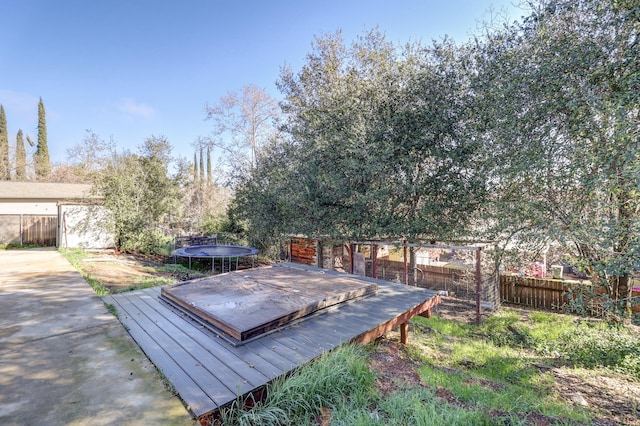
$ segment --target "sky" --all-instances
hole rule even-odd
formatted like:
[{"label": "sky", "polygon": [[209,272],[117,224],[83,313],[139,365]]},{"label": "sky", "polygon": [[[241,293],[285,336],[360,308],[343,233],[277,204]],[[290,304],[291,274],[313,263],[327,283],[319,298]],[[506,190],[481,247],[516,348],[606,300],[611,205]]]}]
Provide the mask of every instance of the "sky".
[{"label": "sky", "polygon": [[173,147],[172,155],[193,158],[193,142],[210,134],[214,125],[205,119],[205,104],[214,104],[230,92],[240,92],[244,86],[252,84],[264,88],[273,98],[281,98],[276,86],[282,66],[287,65],[296,71],[301,69],[316,37],[341,30],[346,45],[370,29],[379,29],[390,41],[400,45],[411,41],[430,42],[448,36],[459,42],[465,41],[478,30],[480,23],[498,14],[508,16],[509,20],[519,19],[524,13],[510,0],[206,0],[55,0],[0,0],[0,103],[5,109],[9,139],[12,152],[18,130],[37,140],[38,102],[41,97],[46,111],[47,141],[52,164],[67,162],[69,149],[82,143],[89,130],[105,140],[113,139],[118,148],[134,151],[150,136],[165,136]]}]

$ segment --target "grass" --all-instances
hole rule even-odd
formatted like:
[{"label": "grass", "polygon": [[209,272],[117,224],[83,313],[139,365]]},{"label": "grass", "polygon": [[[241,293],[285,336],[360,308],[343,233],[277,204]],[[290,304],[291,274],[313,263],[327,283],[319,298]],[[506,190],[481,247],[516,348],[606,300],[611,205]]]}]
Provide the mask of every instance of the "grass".
[{"label": "grass", "polygon": [[150,273],[160,273],[166,276],[141,276],[130,286],[113,291],[110,291],[100,280],[93,277],[83,267],[83,261],[91,256],[82,249],[70,249],[60,248],[59,250],[83,277],[96,293],[100,297],[113,293],[119,293],[137,290],[174,283],[178,280],[171,276],[187,276],[190,278],[198,278],[207,275],[200,272],[192,270],[178,264],[164,265],[156,267],[146,267],[143,269]]},{"label": "grass", "polygon": [[82,249],[73,249],[59,248],[60,253],[69,261],[96,293],[98,296],[102,297],[110,294],[109,290],[105,287],[103,283],[98,280],[91,277],[83,267],[83,260],[90,256]]},{"label": "grass", "polygon": [[168,277],[142,277],[133,285],[129,286],[118,291],[118,293],[128,292],[158,286],[175,283],[176,280]]},{"label": "grass", "polygon": [[[444,320],[437,317],[413,319],[412,343],[403,350],[418,366],[417,371],[425,386],[407,387],[397,386],[395,391],[382,397],[375,385],[376,373],[369,367],[368,358],[376,349],[376,343],[366,346],[343,346],[300,368],[288,378],[277,380],[267,387],[265,400],[239,399],[219,412],[221,416],[208,424],[263,425],[317,425],[525,425],[529,415],[543,416],[546,424],[567,425],[595,423],[594,414],[564,401],[554,389],[554,376],[548,369],[536,367],[542,364],[552,364],[559,368],[577,366],[587,372],[616,371],[637,379],[636,371],[640,338],[623,328],[609,328],[606,324],[543,312],[532,312],[524,322],[519,312],[503,308],[479,326]],[[444,390],[454,398],[445,400],[435,395]]]},{"label": "grass", "polygon": [[[504,308],[478,326],[442,319],[435,316],[428,319],[419,317],[413,318],[411,344],[402,350],[412,361],[425,386],[406,387],[398,386],[395,392],[382,396],[375,385],[376,373],[369,366],[368,358],[376,348],[376,343],[366,346],[343,346],[298,369],[290,377],[277,379],[265,389],[265,399],[241,398],[219,411],[219,417],[209,423],[213,425],[318,425],[525,425],[529,415],[543,416],[548,424],[594,424],[593,414],[583,408],[566,403],[555,391],[553,373],[539,365],[573,369],[574,374],[611,373],[622,374],[633,380],[640,380],[640,337],[624,327],[547,312],[529,312],[525,320],[519,311]],[[109,293],[105,286],[88,276],[81,266],[88,255],[81,250],[61,250],[100,297]],[[143,278],[123,291],[139,289],[174,282],[171,278]],[[195,272],[178,265],[165,265],[157,269],[169,274],[189,274],[192,278]],[[453,397],[446,400],[436,396],[444,390]],[[107,306],[110,312],[117,316],[115,307]]]},{"label": "grass", "polygon": [[106,308],[113,316],[118,317],[118,312],[116,306],[112,304],[105,303],[105,306]]},{"label": "grass", "polygon": [[83,277],[87,283],[91,286],[98,296],[102,297],[114,293],[120,293],[132,291],[174,283],[186,279],[191,279],[204,277],[210,275],[208,271],[204,272],[196,269],[190,269],[183,265],[177,264],[169,264],[158,266],[146,266],[142,270],[156,276],[140,276],[129,286],[115,290],[111,290],[103,283],[98,279],[92,276],[84,267],[84,260],[90,257],[88,253],[81,249],[71,249],[59,248],[59,250]]},{"label": "grass", "polygon": [[167,264],[157,267],[153,269],[158,272],[163,272],[167,274],[174,275],[187,275],[191,279],[204,277],[210,275],[210,270],[203,272],[192,269],[180,264]]},{"label": "grass", "polygon": [[10,243],[8,244],[0,244],[0,250],[15,250],[24,249],[37,248],[41,248],[42,246],[43,245],[35,244],[20,244]]}]

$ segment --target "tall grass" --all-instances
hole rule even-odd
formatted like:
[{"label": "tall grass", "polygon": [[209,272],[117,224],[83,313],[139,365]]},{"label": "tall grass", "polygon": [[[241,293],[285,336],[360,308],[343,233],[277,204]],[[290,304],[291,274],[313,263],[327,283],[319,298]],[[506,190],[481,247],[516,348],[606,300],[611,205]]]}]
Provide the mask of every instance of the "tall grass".
[{"label": "tall grass", "polygon": [[[376,375],[368,365],[369,354],[376,349],[376,345],[361,346],[345,345],[300,368],[289,377],[278,379],[268,386],[264,400],[240,399],[220,411],[220,417],[209,424],[242,425],[525,425],[529,415],[544,416],[548,424],[591,424],[594,415],[585,409],[567,403],[554,392],[554,375],[535,366],[541,363],[557,363],[561,366],[568,362],[582,365],[586,368],[612,368],[630,374],[637,365],[638,336],[597,324],[586,324],[567,316],[534,312],[523,322],[519,313],[506,309],[497,313],[479,327],[436,318],[415,318],[412,342],[404,352],[420,365],[418,372],[425,386],[400,387],[383,398],[375,386]],[[451,403],[437,396],[444,388],[455,401]],[[577,349],[581,342],[588,342],[582,351]]]},{"label": "tall grass", "polygon": [[334,408],[346,404],[358,406],[368,405],[373,399],[375,395],[373,383],[375,377],[367,365],[364,349],[360,346],[346,345],[302,367],[289,377],[276,380],[266,390],[267,397],[264,401],[249,401],[254,407],[250,410],[244,410],[248,401],[239,399],[234,402],[231,407],[224,409],[220,412],[222,424],[255,425],[298,425],[313,424],[316,415],[322,412],[323,408],[330,407]]}]

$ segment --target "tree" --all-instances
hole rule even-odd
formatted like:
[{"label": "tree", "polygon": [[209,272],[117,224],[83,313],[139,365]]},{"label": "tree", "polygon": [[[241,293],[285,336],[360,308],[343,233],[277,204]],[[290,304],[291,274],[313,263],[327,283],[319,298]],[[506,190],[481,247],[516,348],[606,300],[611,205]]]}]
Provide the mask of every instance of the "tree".
[{"label": "tree", "polygon": [[212,182],[212,171],[211,154],[211,150],[210,146],[207,146],[207,184],[209,187]]},{"label": "tree", "polygon": [[114,149],[106,161],[101,173],[95,175],[94,189],[104,200],[103,204],[109,211],[108,224],[113,232],[117,249],[126,250],[155,251],[165,241],[161,226],[166,225],[170,214],[177,210],[181,199],[176,182],[168,176],[171,147],[165,137],[151,136],[139,148],[139,155],[128,152],[117,153]]},{"label": "tree", "polygon": [[194,152],[193,167],[192,166],[193,173],[193,182],[197,181],[198,177],[198,169],[197,154],[198,153]]},{"label": "tree", "polygon": [[36,176],[40,181],[47,178],[51,172],[51,167],[47,142],[47,135],[45,110],[42,98],[40,98],[38,106],[38,135],[37,148],[34,154],[34,161]]},{"label": "tree", "polygon": [[11,180],[11,169],[9,155],[9,148],[8,137],[7,122],[5,112],[3,105],[0,105],[0,180]]},{"label": "tree", "polygon": [[480,117],[477,122],[488,153],[487,166],[491,171],[490,181],[495,188],[490,213],[496,236],[515,235],[521,241],[556,240],[573,246],[576,257],[598,282],[606,286],[605,305],[611,313],[624,314],[628,311],[631,293],[630,276],[640,265],[640,124],[637,94],[640,90],[639,69],[640,45],[637,3],[611,0],[550,0],[532,4],[532,14],[522,22],[511,25],[502,31],[490,33],[479,46],[477,61],[479,71],[475,86]]},{"label": "tree", "polygon": [[204,147],[200,145],[199,170],[200,171],[199,178],[199,182],[204,185],[205,177],[204,156]]},{"label": "tree", "polygon": [[268,95],[264,89],[254,85],[249,85],[244,87],[241,95],[235,92],[230,92],[219,100],[217,104],[205,106],[206,118],[214,122],[214,134],[220,137],[225,142],[218,145],[228,153],[228,160],[233,179],[239,174],[245,173],[249,169],[257,164],[262,147],[271,139],[277,136],[276,121],[278,117],[279,111],[276,101]]},{"label": "tree", "polygon": [[[215,143],[210,138],[200,137],[193,142],[194,150],[193,168],[190,178],[185,172],[178,173],[182,176],[180,180],[181,190],[184,196],[183,214],[185,222],[184,226],[190,231],[205,232],[203,231],[211,232],[210,227],[204,225],[213,218],[225,213],[229,197],[228,193],[217,185],[213,178],[213,174],[211,158],[211,150]],[[206,167],[205,164],[205,149],[206,151]]]},{"label": "tree", "polygon": [[265,146],[262,159],[248,176],[242,177],[235,190],[234,198],[229,207],[227,215],[235,223],[244,223],[248,225],[248,234],[252,245],[260,248],[263,253],[271,253],[283,236],[289,235],[299,232],[296,218],[304,209],[302,198],[296,179],[300,178],[296,170],[297,164],[294,160],[290,150],[292,146],[282,141]]},{"label": "tree", "polygon": [[23,133],[21,129],[19,129],[16,137],[15,160],[15,176],[16,180],[20,181],[24,181],[27,179],[26,164],[27,163],[26,156],[26,152],[24,142]]},{"label": "tree", "polygon": [[283,137],[265,146],[259,162],[250,174],[238,181],[233,212],[248,223],[252,235],[258,236],[262,245],[276,240],[278,235],[300,233],[312,236],[329,236],[337,240],[357,240],[379,238],[407,238],[411,240],[443,240],[468,235],[477,209],[485,195],[484,177],[474,160],[480,147],[466,132],[469,111],[465,105],[469,92],[469,80],[462,71],[467,53],[449,41],[426,48],[416,44],[398,50],[377,31],[371,31],[347,47],[338,33],[318,38],[302,69],[296,73],[290,69],[283,69],[278,85],[285,98],[282,104],[285,120],[282,127]]},{"label": "tree", "polygon": [[465,235],[484,194],[484,182],[476,173],[472,161],[477,145],[464,134],[466,80],[461,76],[457,46],[450,42],[428,48],[412,44],[400,52],[377,31],[371,31],[348,47],[343,44],[340,33],[319,38],[301,71],[296,74],[287,68],[283,72],[278,86],[285,96],[283,106],[287,119],[283,127],[291,139],[288,160],[295,165],[286,198],[296,201],[299,211],[290,220],[300,232],[309,235],[327,235],[341,239],[399,238],[441,240]]},{"label": "tree", "polygon": [[66,157],[76,175],[87,181],[93,181],[101,174],[111,158],[116,149],[114,140],[105,141],[97,134],[87,129],[84,137],[81,143],[66,150]]}]

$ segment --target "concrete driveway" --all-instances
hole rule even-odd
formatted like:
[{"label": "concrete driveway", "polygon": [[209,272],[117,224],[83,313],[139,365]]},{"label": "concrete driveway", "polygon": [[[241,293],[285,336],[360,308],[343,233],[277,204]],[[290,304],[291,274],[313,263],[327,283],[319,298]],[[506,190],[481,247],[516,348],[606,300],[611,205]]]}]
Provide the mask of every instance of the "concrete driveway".
[{"label": "concrete driveway", "polygon": [[62,255],[54,249],[0,250],[0,425],[195,425],[194,421],[181,403],[167,388],[154,367],[140,350],[117,319],[108,312],[102,301]]}]

